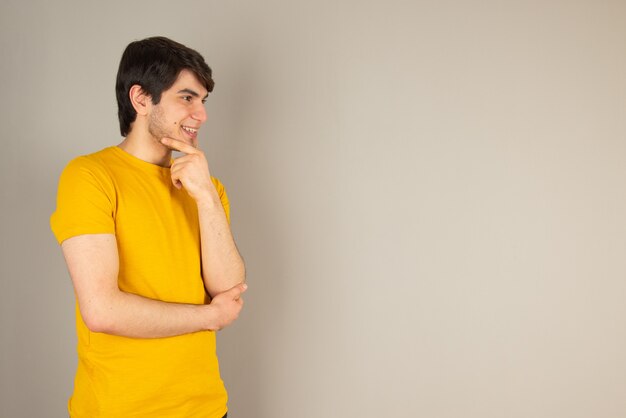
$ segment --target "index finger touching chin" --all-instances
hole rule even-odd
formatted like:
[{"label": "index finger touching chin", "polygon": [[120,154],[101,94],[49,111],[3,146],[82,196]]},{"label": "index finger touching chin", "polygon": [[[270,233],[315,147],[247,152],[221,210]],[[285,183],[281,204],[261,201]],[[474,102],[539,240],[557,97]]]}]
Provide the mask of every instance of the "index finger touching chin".
[{"label": "index finger touching chin", "polygon": [[197,152],[196,148],[182,141],[173,138],[165,137],[161,139],[161,143],[173,149],[184,153],[189,154]]}]

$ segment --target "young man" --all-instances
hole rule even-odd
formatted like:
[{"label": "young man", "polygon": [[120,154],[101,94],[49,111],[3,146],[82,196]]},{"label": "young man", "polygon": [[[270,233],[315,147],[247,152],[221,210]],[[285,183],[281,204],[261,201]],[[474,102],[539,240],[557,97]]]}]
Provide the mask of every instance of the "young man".
[{"label": "young man", "polygon": [[[205,155],[197,148],[197,132],[206,119],[204,103],[213,86],[210,69],[200,54],[167,38],[155,37],[129,44],[121,58],[116,85],[120,130],[124,139],[120,144],[70,161],[60,177],[56,210],[51,218],[51,227],[62,248],[77,297],[78,364],[73,394],[68,403],[70,417],[183,417],[221,418],[227,415],[227,396],[219,371],[215,348],[215,332],[233,322],[244,304],[240,294],[245,291],[245,269],[229,228],[229,204],[223,185],[211,176]],[[172,160],[171,150],[181,151],[185,156]]]}]

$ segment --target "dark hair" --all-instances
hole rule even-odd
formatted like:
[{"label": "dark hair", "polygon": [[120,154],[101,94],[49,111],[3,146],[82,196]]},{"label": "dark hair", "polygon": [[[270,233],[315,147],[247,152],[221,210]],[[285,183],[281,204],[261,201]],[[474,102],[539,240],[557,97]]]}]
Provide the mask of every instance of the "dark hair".
[{"label": "dark hair", "polygon": [[198,52],[181,44],[164,37],[153,37],[130,43],[126,48],[121,59],[116,80],[116,94],[118,106],[118,115],[122,137],[126,136],[130,130],[130,126],[136,119],[136,114],[129,97],[130,88],[134,85],[140,85],[143,91],[151,96],[152,102],[157,105],[160,101],[162,92],[172,86],[183,69],[187,69],[193,72],[197,78],[210,93],[213,89],[212,71]]}]

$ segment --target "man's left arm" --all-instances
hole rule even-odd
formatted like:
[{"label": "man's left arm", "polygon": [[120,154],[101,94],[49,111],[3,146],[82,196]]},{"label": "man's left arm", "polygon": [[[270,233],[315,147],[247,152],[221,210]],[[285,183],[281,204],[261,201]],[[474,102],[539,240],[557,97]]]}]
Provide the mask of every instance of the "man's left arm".
[{"label": "man's left arm", "polygon": [[188,155],[175,159],[171,167],[172,182],[178,188],[184,187],[189,194],[196,202],[198,208],[199,224],[201,241],[202,273],[204,283],[208,294],[212,297],[229,289],[240,283],[245,282],[245,267],[243,261],[235,244],[221,200],[211,179],[207,161],[202,151],[184,142],[169,138],[163,138],[162,143]]}]

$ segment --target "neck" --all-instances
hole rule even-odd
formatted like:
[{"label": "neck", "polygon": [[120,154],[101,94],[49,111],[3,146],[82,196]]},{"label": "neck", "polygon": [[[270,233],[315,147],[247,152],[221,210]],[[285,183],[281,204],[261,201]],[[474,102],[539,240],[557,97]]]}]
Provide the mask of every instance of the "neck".
[{"label": "neck", "polygon": [[171,149],[170,149],[162,144],[155,138],[146,131],[143,135],[133,129],[127,136],[118,146],[118,147],[132,155],[146,162],[164,167],[169,167],[171,162]]}]

